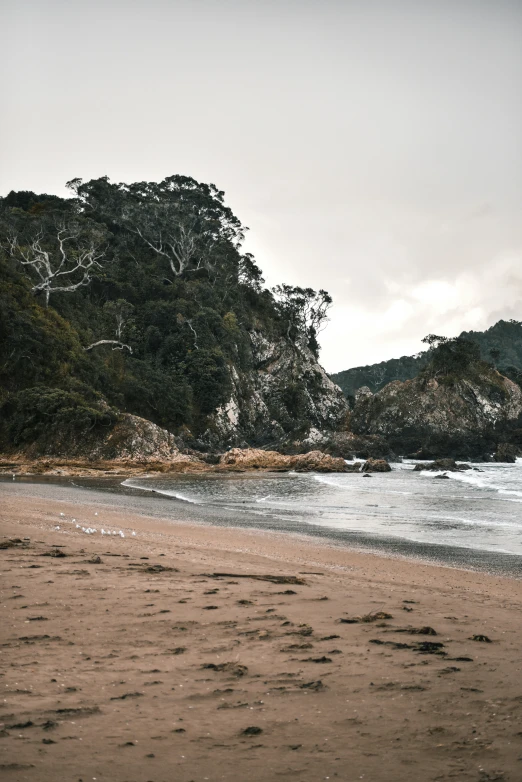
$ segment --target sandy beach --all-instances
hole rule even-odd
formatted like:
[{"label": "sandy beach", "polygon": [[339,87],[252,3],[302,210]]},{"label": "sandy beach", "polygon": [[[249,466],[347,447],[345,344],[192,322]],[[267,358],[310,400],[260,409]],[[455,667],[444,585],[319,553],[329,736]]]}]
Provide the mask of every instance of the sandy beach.
[{"label": "sandy beach", "polygon": [[[104,507],[14,494],[0,484],[1,646],[0,772],[5,780],[145,782],[324,780],[383,782],[434,780],[518,782],[522,777],[522,586],[521,580],[385,557],[282,534],[164,521],[111,508],[109,495]],[[123,532],[125,536],[99,536],[100,528]],[[75,523],[99,529],[96,535],[86,535]]]}]

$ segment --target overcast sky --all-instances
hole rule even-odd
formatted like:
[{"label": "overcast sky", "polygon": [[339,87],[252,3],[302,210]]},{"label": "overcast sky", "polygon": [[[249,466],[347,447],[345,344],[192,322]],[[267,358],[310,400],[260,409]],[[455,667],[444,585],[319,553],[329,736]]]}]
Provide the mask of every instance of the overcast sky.
[{"label": "overcast sky", "polygon": [[0,4],[4,75],[1,88],[0,195],[20,188],[63,194],[65,180],[107,175],[114,181],[158,180],[178,172],[220,186],[235,214],[250,228],[245,248],[254,253],[269,285],[284,282],[326,289],[335,297],[330,323],[321,336],[323,363],[329,372],[416,352],[427,332],[454,335],[467,328],[483,329],[502,317],[522,319],[522,0],[149,0],[3,0]]}]

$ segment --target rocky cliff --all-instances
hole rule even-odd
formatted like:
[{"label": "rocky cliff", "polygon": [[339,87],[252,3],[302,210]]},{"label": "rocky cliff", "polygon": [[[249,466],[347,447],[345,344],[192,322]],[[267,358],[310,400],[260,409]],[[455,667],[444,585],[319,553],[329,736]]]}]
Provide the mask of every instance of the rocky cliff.
[{"label": "rocky cliff", "polygon": [[245,372],[234,366],[231,367],[232,389],[229,400],[218,408],[201,440],[213,446],[254,444],[283,447],[309,435],[313,429],[324,433],[323,441],[345,425],[348,410],[348,406],[340,388],[333,383],[318,362],[311,350],[304,346],[296,346],[283,337],[272,341],[259,331],[251,331],[252,369]]}]

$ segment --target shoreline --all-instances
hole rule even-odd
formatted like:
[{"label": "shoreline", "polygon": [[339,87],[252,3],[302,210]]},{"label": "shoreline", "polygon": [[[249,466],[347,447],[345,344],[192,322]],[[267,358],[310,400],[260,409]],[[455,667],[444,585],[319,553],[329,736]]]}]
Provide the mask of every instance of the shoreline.
[{"label": "shoreline", "polygon": [[[0,769],[7,780],[68,781],[77,779],[178,781],[245,779],[270,782],[279,777],[303,782],[338,777],[383,782],[454,779],[470,782],[489,778],[515,782],[520,771],[522,704],[519,652],[522,640],[522,587],[516,579],[383,556],[287,535],[147,517],[113,505],[85,503],[3,493],[0,514],[0,543],[17,537],[22,541],[0,552],[5,620],[0,627],[4,699],[0,715]],[[72,517],[85,525],[125,532],[125,537],[88,535],[77,529]],[[491,643],[470,640],[475,636],[491,638]]]},{"label": "shoreline", "polygon": [[[120,507],[113,502],[116,497],[127,496],[132,501],[134,492],[148,495],[155,492],[127,487],[132,491],[119,493],[120,484],[116,484],[114,494],[102,489],[102,498],[97,493],[89,500],[88,495],[97,491],[89,486],[73,486],[88,493],[80,502],[64,498],[33,498],[24,494],[10,499],[29,503],[35,508],[51,504],[57,509],[55,521],[60,527],[58,534],[75,535],[101,545],[114,537],[96,535],[87,537],[71,523],[61,521],[62,508],[68,511],[65,515],[82,522],[80,511],[74,509],[80,507],[83,513],[90,521],[83,521],[101,528],[100,517],[112,520],[110,527],[115,531],[122,530],[127,538],[135,532],[140,535],[167,541],[182,531],[191,536],[191,540],[215,551],[230,550],[237,555],[254,551],[275,561],[286,562],[288,558],[293,561],[295,549],[303,551],[304,562],[321,553],[325,556],[317,562],[323,567],[335,570],[350,570],[352,566],[343,564],[353,558],[371,561],[395,562],[404,567],[423,568],[467,574],[477,577],[479,583],[483,577],[511,582],[522,582],[522,563],[517,555],[507,555],[516,561],[517,569],[512,571],[490,571],[470,566],[465,567],[433,557],[422,556],[383,549],[363,542],[347,542],[328,535],[314,536],[302,531],[292,532],[260,527],[241,527],[230,523],[217,526],[202,517],[187,519],[187,510],[184,501],[173,499],[179,514],[170,518],[136,509],[129,511],[127,506]],[[93,506],[99,509],[94,517],[89,509]],[[204,506],[211,513],[216,510],[212,507]],[[0,481],[0,497],[2,494],[2,481]],[[0,509],[0,523],[4,516]],[[463,549],[464,556],[470,549]],[[28,486],[37,485],[29,481]]]},{"label": "shoreline", "polygon": [[[268,520],[246,514],[233,517],[228,510],[215,505],[193,503],[150,489],[138,488],[126,485],[127,476],[104,475],[97,478],[85,476],[78,479],[82,483],[73,483],[70,476],[23,476],[14,482],[0,475],[0,492],[40,496],[44,499],[55,499],[60,502],[75,501],[118,508],[123,512],[134,513],[153,519],[163,519],[168,526],[179,524],[193,524],[207,528],[257,532],[261,534],[279,536],[280,540],[295,539],[340,550],[353,551],[410,562],[518,579],[522,579],[522,557],[516,554],[494,552],[484,549],[423,542],[391,536],[387,537],[368,534],[362,532],[304,525],[271,524]],[[242,479],[256,478],[257,472],[243,474]]]}]

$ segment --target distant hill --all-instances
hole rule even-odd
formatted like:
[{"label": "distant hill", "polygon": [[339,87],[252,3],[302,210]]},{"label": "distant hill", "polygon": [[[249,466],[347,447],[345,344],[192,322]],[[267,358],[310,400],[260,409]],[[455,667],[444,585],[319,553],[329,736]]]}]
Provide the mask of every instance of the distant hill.
[{"label": "distant hill", "polygon": [[375,393],[392,381],[413,379],[427,363],[427,351],[413,356],[408,356],[350,369],[331,375],[331,379],[341,388],[346,397],[354,396],[357,389],[363,386],[367,386]]},{"label": "distant hill", "polygon": [[[502,374],[520,383],[522,379],[522,323],[514,320],[501,320],[484,332],[476,331],[462,332],[461,338],[474,341],[479,345],[482,359],[496,366]],[[368,386],[373,393],[377,392],[390,382],[398,380],[403,381],[415,378],[429,361],[429,350],[413,356],[405,356],[371,365],[353,368],[331,375],[331,379],[342,389],[346,397],[354,396],[357,389],[363,386]]]}]

